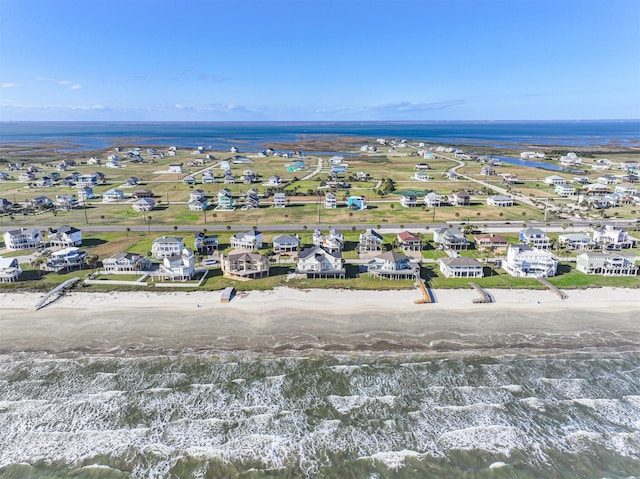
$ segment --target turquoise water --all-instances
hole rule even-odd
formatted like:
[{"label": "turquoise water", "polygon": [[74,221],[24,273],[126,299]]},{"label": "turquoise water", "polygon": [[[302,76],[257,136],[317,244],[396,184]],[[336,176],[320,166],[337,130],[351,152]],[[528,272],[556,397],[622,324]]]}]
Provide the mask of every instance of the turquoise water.
[{"label": "turquoise water", "polygon": [[0,122],[0,143],[31,143],[49,142],[66,145],[68,149],[96,149],[121,144],[152,145],[170,145],[190,147],[201,146],[223,149],[236,146],[253,149],[268,147],[270,143],[290,142],[306,139],[323,139],[337,135],[361,138],[391,138],[460,145],[487,145],[496,146],[533,145],[542,146],[637,145],[640,140],[640,120],[619,121],[563,121],[523,122],[243,122],[182,122],[178,123],[96,122],[74,122],[68,123],[46,122]]},{"label": "turquoise water", "polygon": [[411,478],[624,478],[640,476],[640,351],[578,352],[553,351],[530,353],[523,349],[521,353],[500,355],[466,354],[432,355],[380,353],[328,354],[303,353],[280,356],[250,353],[155,355],[124,357],[30,353],[4,354],[0,359],[0,477],[7,478]]}]

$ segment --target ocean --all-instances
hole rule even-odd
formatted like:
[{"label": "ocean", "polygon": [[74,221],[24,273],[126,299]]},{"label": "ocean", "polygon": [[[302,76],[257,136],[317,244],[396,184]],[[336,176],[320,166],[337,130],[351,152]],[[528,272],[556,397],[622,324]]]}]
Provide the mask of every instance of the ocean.
[{"label": "ocean", "polygon": [[262,149],[276,143],[290,143],[302,140],[321,140],[337,136],[375,139],[379,138],[412,140],[444,144],[524,148],[524,145],[547,147],[627,146],[640,144],[640,120],[621,120],[616,121],[470,122],[154,122],[150,123],[122,122],[0,122],[0,144],[23,144],[52,143],[61,151],[93,150],[118,145],[159,145],[191,147],[202,146],[213,149],[228,149],[233,146],[249,149]]},{"label": "ocean", "polygon": [[530,352],[524,349],[497,354],[454,352],[430,355],[395,352],[330,353],[292,352],[279,355],[259,353],[144,354],[120,357],[84,354],[13,353],[0,355],[0,477],[5,478],[328,478],[465,478],[588,479],[640,477],[640,364],[638,350],[576,351],[551,350]]}]

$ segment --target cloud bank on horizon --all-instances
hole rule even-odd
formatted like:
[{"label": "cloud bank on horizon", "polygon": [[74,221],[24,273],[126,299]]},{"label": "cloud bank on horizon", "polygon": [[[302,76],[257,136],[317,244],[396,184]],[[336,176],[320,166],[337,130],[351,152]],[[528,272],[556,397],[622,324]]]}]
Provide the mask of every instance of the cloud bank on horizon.
[{"label": "cloud bank on horizon", "polygon": [[67,121],[79,120],[202,121],[283,120],[524,120],[640,118],[640,2],[631,0],[593,1],[573,0],[269,0],[179,0],[57,0],[4,0],[0,2],[0,120]]}]

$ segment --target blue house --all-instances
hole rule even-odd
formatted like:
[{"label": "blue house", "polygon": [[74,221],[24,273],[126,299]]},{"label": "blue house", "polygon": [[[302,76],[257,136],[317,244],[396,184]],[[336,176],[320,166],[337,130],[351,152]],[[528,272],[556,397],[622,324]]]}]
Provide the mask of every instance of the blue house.
[{"label": "blue house", "polygon": [[366,201],[364,197],[360,196],[350,196],[348,199],[348,208],[350,209],[359,210],[363,210],[367,208]]}]

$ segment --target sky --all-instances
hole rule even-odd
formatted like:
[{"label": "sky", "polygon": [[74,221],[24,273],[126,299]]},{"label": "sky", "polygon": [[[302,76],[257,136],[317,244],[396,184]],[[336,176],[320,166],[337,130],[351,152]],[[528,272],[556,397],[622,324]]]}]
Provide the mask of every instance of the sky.
[{"label": "sky", "polygon": [[388,121],[640,119],[640,0],[124,0],[0,0],[0,121]]}]

